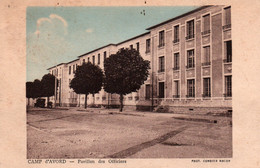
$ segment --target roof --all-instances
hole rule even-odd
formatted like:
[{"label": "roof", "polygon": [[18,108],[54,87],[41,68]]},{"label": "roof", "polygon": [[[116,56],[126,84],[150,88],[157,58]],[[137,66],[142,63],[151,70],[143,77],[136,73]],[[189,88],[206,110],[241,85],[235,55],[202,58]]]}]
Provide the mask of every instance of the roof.
[{"label": "roof", "polygon": [[86,53],[79,56],[77,57],[79,58],[83,56],[87,55],[96,51],[109,46],[112,45],[116,46],[117,45],[111,43],[107,45],[106,45],[91,51]]},{"label": "roof", "polygon": [[71,61],[65,64],[73,63],[72,62],[79,60],[79,58],[76,59]]},{"label": "roof", "polygon": [[117,46],[128,41],[135,39],[150,33],[150,31],[144,33],[131,38],[118,43],[117,45],[116,43]]},{"label": "roof", "polygon": [[53,66],[47,69],[48,70],[54,68],[63,64],[65,63],[60,63],[60,64]]},{"label": "roof", "polygon": [[110,45],[117,46],[123,43],[134,39],[142,36],[150,33],[151,32],[147,32],[142,34],[141,34],[137,36],[131,38],[118,43],[119,44],[115,44],[111,43],[109,44],[96,49],[88,52],[77,57],[80,58],[81,57],[92,53],[103,48],[110,46]]},{"label": "roof", "polygon": [[158,27],[162,25],[178,19],[182,17],[186,16],[198,11],[212,6],[213,5],[208,5],[206,6],[202,6],[195,9],[191,11],[187,12],[183,14],[170,19],[155,25],[148,28],[145,30],[150,30],[154,28]]}]

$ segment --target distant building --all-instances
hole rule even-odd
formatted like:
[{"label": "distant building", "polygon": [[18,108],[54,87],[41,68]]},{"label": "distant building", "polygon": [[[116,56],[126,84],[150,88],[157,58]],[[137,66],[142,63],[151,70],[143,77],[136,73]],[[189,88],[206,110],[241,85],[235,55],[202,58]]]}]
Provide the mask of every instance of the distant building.
[{"label": "distant building", "polygon": [[[63,63],[48,69],[50,73],[56,75],[60,82],[57,86],[57,98],[56,102],[62,106],[83,106],[84,102],[84,96],[77,95],[69,88],[69,84],[78,65],[88,61],[98,65],[103,69],[103,61],[111,55],[116,53],[120,48],[134,48],[138,50],[143,58],[151,62],[151,66],[150,75],[138,92],[132,93],[125,96],[124,103],[127,107],[135,109],[148,109],[152,106],[163,105],[169,105],[169,107],[232,107],[232,50],[231,27],[231,6],[203,6],[189,12],[148,28],[148,32],[116,44],[110,44],[94,50],[80,56],[75,60],[68,63]],[[119,104],[119,96],[115,94],[109,94],[102,90],[97,94],[88,96],[88,100],[89,104],[94,103],[97,105],[110,106]]]}]

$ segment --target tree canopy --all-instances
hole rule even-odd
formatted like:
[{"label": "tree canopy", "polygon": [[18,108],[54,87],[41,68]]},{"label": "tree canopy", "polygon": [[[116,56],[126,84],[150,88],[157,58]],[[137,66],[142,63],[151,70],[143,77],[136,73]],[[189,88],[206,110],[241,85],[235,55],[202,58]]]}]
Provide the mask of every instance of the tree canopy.
[{"label": "tree canopy", "polygon": [[87,62],[89,63],[84,63],[80,66],[77,67],[74,77],[71,81],[70,84],[70,88],[71,88],[78,94],[85,94],[85,109],[87,106],[87,95],[89,94],[93,94],[97,93],[101,90],[103,81],[103,72],[100,67],[92,64],[93,63]]},{"label": "tree canopy", "polygon": [[106,92],[119,94],[120,96],[120,111],[122,111],[123,101],[123,96],[132,92],[135,92],[140,89],[141,86],[147,78],[149,74],[149,71],[150,65],[149,61],[143,59],[138,51],[134,49],[122,48],[124,49],[119,50],[116,54],[112,54],[110,57],[105,60],[104,65],[105,76],[104,83],[104,88]]}]

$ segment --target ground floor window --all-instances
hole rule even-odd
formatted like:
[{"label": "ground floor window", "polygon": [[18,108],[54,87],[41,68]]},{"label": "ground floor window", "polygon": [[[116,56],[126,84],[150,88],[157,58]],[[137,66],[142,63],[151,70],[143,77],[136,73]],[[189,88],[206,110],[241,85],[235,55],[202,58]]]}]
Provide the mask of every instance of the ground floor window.
[{"label": "ground floor window", "polygon": [[211,83],[210,78],[204,78],[203,81],[203,97],[210,97],[211,95]]},{"label": "ground floor window", "polygon": [[164,98],[164,82],[159,82],[159,98]]},{"label": "ground floor window", "polygon": [[195,80],[194,79],[191,79],[187,80],[187,97],[195,97]]},{"label": "ground floor window", "polygon": [[151,88],[150,84],[146,84],[145,87],[145,99],[148,100],[150,99],[150,86]]},{"label": "ground floor window", "polygon": [[179,98],[180,97],[179,90],[179,81],[177,80],[178,81],[174,81],[174,93],[173,98]]},{"label": "ground floor window", "polygon": [[232,76],[231,75],[229,76],[225,76],[225,95],[223,96],[228,97],[232,97]]}]

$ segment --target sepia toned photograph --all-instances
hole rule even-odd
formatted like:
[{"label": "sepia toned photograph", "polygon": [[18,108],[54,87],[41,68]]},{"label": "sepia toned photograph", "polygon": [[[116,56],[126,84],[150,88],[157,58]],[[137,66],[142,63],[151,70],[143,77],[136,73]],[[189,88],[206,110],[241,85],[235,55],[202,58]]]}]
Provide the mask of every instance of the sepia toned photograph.
[{"label": "sepia toned photograph", "polygon": [[130,6],[114,7],[110,6],[50,7],[26,7],[26,141],[27,145],[26,154],[26,159],[83,159],[77,162],[96,162],[90,159],[115,159],[114,162],[125,162],[121,159],[178,158],[209,158],[209,162],[216,158],[231,159],[233,155],[232,130],[233,126],[232,117],[233,112],[232,101],[232,21],[231,17],[232,9],[230,5],[209,5],[205,6]]}]

